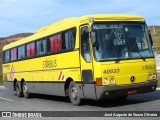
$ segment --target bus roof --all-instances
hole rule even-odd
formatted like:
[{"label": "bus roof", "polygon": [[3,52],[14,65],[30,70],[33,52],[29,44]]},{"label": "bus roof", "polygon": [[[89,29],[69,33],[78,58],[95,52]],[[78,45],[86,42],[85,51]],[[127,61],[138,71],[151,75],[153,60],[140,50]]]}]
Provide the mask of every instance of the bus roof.
[{"label": "bus roof", "polygon": [[59,21],[55,22],[51,24],[38,29],[34,32],[36,33],[30,36],[17,41],[9,44],[3,47],[3,51],[9,49],[13,47],[19,46],[19,45],[27,43],[44,37],[48,36],[57,32],[59,32],[66,29],[77,26],[77,25],[82,24],[88,23],[91,21],[89,20],[96,21],[130,21],[141,22],[145,22],[144,18],[140,16],[136,15],[122,14],[95,14],[91,15],[88,15],[80,17],[66,18]]}]

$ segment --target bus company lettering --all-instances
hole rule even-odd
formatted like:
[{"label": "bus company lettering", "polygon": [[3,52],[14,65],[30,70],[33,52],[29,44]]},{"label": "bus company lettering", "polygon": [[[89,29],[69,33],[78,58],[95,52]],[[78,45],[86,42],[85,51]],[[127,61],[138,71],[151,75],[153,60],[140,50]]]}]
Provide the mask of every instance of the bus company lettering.
[{"label": "bus company lettering", "polygon": [[57,66],[57,60],[56,59],[52,60],[54,59],[45,59],[47,60],[43,61],[43,69],[50,68],[56,68]]},{"label": "bus company lettering", "polygon": [[151,64],[147,64],[149,65],[142,66],[142,70],[149,70],[156,69],[156,67],[153,63],[153,65]]}]

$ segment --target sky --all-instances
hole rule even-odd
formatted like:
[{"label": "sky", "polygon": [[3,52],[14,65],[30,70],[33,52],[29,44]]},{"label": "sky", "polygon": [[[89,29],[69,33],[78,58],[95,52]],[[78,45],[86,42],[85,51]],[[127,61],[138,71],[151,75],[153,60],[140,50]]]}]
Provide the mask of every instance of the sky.
[{"label": "sky", "polygon": [[159,8],[160,4],[160,0],[0,0],[0,37],[4,37],[15,34],[20,33],[29,32],[33,32],[37,29],[44,26],[52,23],[64,18],[73,17],[77,17],[90,14],[133,14],[140,15],[144,17],[148,25],[160,25],[160,10]]}]

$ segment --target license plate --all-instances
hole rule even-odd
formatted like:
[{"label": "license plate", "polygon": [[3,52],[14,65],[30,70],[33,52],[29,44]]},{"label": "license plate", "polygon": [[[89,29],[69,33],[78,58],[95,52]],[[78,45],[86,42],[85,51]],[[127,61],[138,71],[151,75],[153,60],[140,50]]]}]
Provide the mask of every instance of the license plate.
[{"label": "license plate", "polygon": [[135,90],[128,90],[127,96],[128,95],[137,94],[137,89],[133,89]]}]

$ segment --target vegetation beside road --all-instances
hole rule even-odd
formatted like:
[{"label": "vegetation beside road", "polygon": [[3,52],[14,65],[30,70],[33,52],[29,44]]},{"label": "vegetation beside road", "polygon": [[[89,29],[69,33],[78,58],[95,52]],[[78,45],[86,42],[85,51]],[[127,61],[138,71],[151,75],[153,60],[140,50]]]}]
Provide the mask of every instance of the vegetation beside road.
[{"label": "vegetation beside road", "polygon": [[158,76],[158,86],[160,89],[160,76]]},{"label": "vegetation beside road", "polygon": [[3,78],[0,74],[0,85],[4,84],[3,83]]}]

